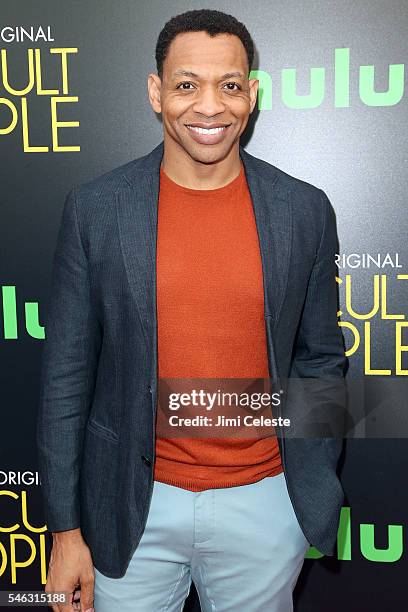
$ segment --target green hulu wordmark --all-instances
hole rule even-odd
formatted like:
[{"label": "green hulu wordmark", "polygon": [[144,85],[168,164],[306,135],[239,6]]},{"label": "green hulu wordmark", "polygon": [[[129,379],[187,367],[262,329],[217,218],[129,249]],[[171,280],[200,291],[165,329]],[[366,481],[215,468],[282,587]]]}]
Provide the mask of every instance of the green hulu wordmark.
[{"label": "green hulu wordmark", "polygon": [[[352,551],[355,555],[357,545],[362,556],[369,561],[375,562],[390,563],[398,561],[402,557],[403,551],[403,529],[402,525],[387,525],[388,531],[387,545],[384,547],[377,547],[375,543],[375,524],[360,524],[359,535],[359,541],[352,545],[351,516],[351,511],[350,507],[342,507],[341,512],[337,540],[337,558],[342,561],[348,561],[352,560]],[[317,559],[324,556],[314,547],[310,547],[305,557],[308,559]]]},{"label": "green hulu wordmark", "polygon": [[[3,320],[4,340],[13,340],[18,339],[18,319],[16,293],[16,286],[2,286],[2,302]],[[41,340],[45,338],[45,331],[44,327],[40,325],[39,318],[39,313],[38,302],[27,302],[24,304],[25,310],[25,328],[29,336]]]},{"label": "green hulu wordmark", "polygon": [[[388,68],[388,88],[384,91],[375,91],[375,65],[365,65],[359,66],[358,79],[358,94],[360,99],[366,106],[379,107],[393,106],[400,102],[404,93],[404,64],[390,64]],[[327,95],[326,76],[326,67],[311,67],[310,72],[310,80],[309,93],[301,95],[297,93],[297,68],[285,68],[281,70],[280,91],[282,103],[287,107],[293,109],[307,109],[320,107]],[[350,106],[350,48],[337,48],[335,52],[333,69],[334,73],[334,91],[329,92],[336,108],[345,108]],[[271,110],[273,106],[273,95],[274,89],[271,74],[262,70],[252,70],[248,77],[259,79],[258,106],[259,110]]]}]

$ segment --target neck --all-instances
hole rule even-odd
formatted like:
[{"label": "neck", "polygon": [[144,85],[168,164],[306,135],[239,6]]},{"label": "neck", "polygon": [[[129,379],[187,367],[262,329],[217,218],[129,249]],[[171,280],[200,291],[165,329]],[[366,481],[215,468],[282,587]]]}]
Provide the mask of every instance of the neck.
[{"label": "neck", "polygon": [[161,167],[170,179],[182,186],[193,189],[216,189],[226,185],[239,175],[241,163],[239,153],[239,143],[237,143],[225,158],[217,162],[211,163],[203,163],[195,160],[180,146],[176,151],[174,146],[167,146],[165,138],[164,141],[164,149]]}]

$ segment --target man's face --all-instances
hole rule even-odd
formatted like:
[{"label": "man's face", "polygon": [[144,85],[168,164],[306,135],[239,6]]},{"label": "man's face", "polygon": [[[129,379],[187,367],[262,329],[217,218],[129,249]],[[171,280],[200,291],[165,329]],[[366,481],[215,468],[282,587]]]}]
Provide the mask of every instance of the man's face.
[{"label": "man's face", "polygon": [[238,146],[240,136],[244,130],[256,102],[258,83],[256,79],[248,80],[248,63],[245,49],[240,39],[236,35],[222,34],[211,37],[204,31],[178,34],[171,43],[163,68],[163,79],[151,74],[148,83],[150,101],[154,110],[162,114],[165,144],[171,148],[175,147],[186,152],[193,160],[203,163],[214,163],[226,158],[234,146]]}]

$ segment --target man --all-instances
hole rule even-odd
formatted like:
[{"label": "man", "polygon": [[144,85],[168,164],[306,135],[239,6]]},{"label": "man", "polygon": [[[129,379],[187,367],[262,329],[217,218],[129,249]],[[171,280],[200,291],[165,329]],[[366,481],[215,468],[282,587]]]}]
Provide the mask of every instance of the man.
[{"label": "man", "polygon": [[309,544],[332,556],[344,494],[335,471],[341,447],[338,439],[285,439],[283,435],[246,439],[155,435],[159,379],[217,378],[233,379],[268,378],[280,389],[286,377],[343,379],[346,358],[337,318],[335,275],[336,230],[333,210],[324,192],[245,152],[239,141],[257,101],[258,80],[248,78],[253,59],[253,44],[247,29],[233,17],[214,10],[198,10],[174,17],[162,29],[156,47],[157,72],[148,76],[148,95],[153,110],[162,115],[164,140],[152,152],[71,191],[65,204],[55,257],[44,349],[38,434],[39,460],[48,529],[54,534],[46,591],[81,591],[81,609],[151,612],[181,610],[193,579],[203,610],[292,611],[292,593]]}]

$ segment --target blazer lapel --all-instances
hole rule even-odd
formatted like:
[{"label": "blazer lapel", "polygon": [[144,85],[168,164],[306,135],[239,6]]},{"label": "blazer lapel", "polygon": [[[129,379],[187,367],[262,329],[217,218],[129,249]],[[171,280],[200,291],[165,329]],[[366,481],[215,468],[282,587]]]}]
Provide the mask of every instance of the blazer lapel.
[{"label": "blazer lapel", "polygon": [[[119,190],[117,196],[117,217],[123,256],[128,279],[135,301],[148,348],[153,348],[153,363],[157,357],[156,270],[157,223],[160,174],[160,166],[163,154],[163,141],[151,153],[143,158],[143,163],[125,176],[126,182]],[[282,306],[288,281],[292,237],[291,204],[278,191],[278,170],[247,153],[240,145],[240,155],[244,166],[246,177],[252,200],[259,242],[263,273],[265,318],[272,318],[272,326],[276,326]]]},{"label": "blazer lapel", "polygon": [[136,305],[147,347],[156,350],[157,319],[156,314],[156,257],[157,223],[159,188],[160,166],[163,148],[161,142],[145,159],[143,166],[131,175],[125,176],[127,182],[118,190],[116,206],[117,216],[122,252],[129,283]]},{"label": "blazer lapel", "polygon": [[257,228],[263,271],[265,317],[271,317],[273,328],[277,324],[285,296],[288,281],[290,260],[292,244],[292,209],[290,200],[280,190],[278,175],[278,170],[271,165],[265,167],[264,162],[252,156],[240,146],[240,155],[245,168],[246,177],[251,196]]}]

